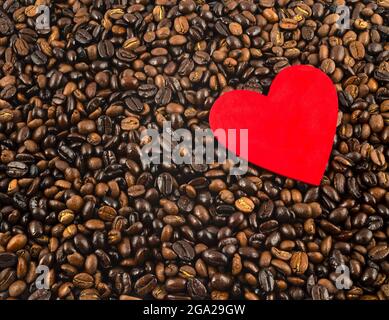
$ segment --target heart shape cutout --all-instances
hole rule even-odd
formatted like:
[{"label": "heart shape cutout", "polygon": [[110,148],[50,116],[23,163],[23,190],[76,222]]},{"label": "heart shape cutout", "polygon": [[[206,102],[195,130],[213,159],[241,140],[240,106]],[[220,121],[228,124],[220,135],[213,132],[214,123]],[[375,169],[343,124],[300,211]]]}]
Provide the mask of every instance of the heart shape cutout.
[{"label": "heart shape cutout", "polygon": [[[338,101],[336,89],[329,77],[320,70],[314,67],[305,65],[286,67],[275,77],[267,96],[249,90],[236,90],[225,93],[216,100],[210,111],[209,121],[211,129],[218,141],[242,158],[260,167],[281,175],[315,185],[319,185],[326,167],[332,147],[336,128],[338,108]],[[228,141],[219,134],[217,129],[229,130],[234,129],[238,132],[243,129],[248,129],[247,155],[242,155],[240,151],[240,141]]]}]

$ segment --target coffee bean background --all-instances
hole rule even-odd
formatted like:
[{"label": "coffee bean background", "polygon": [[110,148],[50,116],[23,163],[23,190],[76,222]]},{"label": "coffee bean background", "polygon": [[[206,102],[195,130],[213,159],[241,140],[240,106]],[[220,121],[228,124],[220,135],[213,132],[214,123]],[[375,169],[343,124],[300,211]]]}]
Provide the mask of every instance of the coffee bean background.
[{"label": "coffee bean background", "polygon": [[[78,0],[66,1],[0,0],[0,299],[297,299],[389,299],[389,148],[389,1],[261,0],[250,1],[162,0]],[[149,140],[140,138],[142,131],[149,128],[161,129],[164,121],[171,121],[173,129],[186,128],[192,131],[208,127],[208,113],[215,99],[224,92],[235,89],[255,90],[266,94],[275,75],[288,65],[309,64],[320,68],[333,80],[339,95],[338,127],[333,149],[321,187],[312,187],[251,166],[245,176],[229,176],[230,163],[206,165],[144,165],[140,160],[140,150]],[[344,4],[349,7],[351,15],[350,29],[338,30],[336,7]],[[46,4],[50,10],[50,30],[40,30],[36,8]],[[47,266],[46,289],[37,285],[38,266]],[[337,283],[341,266],[349,268],[350,280]]]}]

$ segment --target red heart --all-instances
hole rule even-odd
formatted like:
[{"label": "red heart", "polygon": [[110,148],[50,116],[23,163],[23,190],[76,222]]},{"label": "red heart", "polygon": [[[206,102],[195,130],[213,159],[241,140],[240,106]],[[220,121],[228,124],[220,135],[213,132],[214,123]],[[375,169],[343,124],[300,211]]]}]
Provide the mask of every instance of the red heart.
[{"label": "red heart", "polygon": [[[338,105],[336,89],[330,79],[320,70],[311,66],[298,65],[285,68],[274,79],[267,97],[254,91],[238,90],[225,93],[216,100],[210,112],[209,124],[219,142],[226,144],[215,130],[220,129],[226,130],[231,129],[248,129],[248,158],[244,157],[250,162],[275,173],[315,185],[319,185],[325,170],[331,150],[336,129]],[[241,155],[239,140],[236,144],[237,155]],[[231,146],[228,141],[227,146],[230,150],[235,151]]]}]

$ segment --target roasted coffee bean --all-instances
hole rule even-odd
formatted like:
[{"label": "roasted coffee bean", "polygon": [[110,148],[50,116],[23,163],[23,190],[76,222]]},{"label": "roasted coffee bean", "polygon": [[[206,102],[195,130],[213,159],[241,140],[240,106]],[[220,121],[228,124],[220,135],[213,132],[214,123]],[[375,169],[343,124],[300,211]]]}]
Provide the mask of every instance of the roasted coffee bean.
[{"label": "roasted coffee bean", "polygon": [[214,290],[223,291],[230,289],[233,283],[232,277],[226,274],[220,273],[215,273],[212,277],[210,282],[211,286]]},{"label": "roasted coffee bean", "polygon": [[92,276],[87,273],[80,273],[76,275],[75,275],[73,279],[73,283],[76,287],[81,289],[85,289],[93,287],[94,283],[94,280]]},{"label": "roasted coffee bean", "polygon": [[268,292],[272,292],[274,289],[274,284],[275,284],[273,275],[269,269],[262,269],[258,274],[258,279],[260,287],[262,290],[268,293]]},{"label": "roasted coffee bean", "polygon": [[6,249],[9,252],[15,252],[21,249],[26,245],[28,240],[26,235],[22,234],[18,234],[14,236],[8,241],[8,243]]},{"label": "roasted coffee bean", "polygon": [[190,278],[187,283],[187,289],[190,296],[195,299],[206,299],[208,295],[207,289],[206,288],[202,282],[199,279],[195,278]]},{"label": "roasted coffee bean", "polygon": [[38,66],[42,66],[46,64],[48,60],[46,55],[41,51],[37,50],[38,51],[34,51],[31,55],[31,59],[34,64]]},{"label": "roasted coffee bean", "polygon": [[97,46],[98,52],[101,58],[111,58],[114,54],[114,47],[111,41],[107,40],[103,40],[99,42]]},{"label": "roasted coffee bean", "polygon": [[235,201],[235,205],[237,209],[245,213],[249,213],[253,211],[255,206],[251,199],[250,199],[246,197],[241,197],[243,198],[240,198]]},{"label": "roasted coffee bean", "polygon": [[308,268],[308,257],[306,253],[304,252],[296,252],[292,254],[290,261],[290,265],[294,273],[299,274],[304,274],[305,272]]},{"label": "roasted coffee bean", "polygon": [[312,287],[311,291],[312,299],[315,300],[329,300],[329,294],[327,288],[323,286],[319,285],[316,285]]},{"label": "roasted coffee bean", "polygon": [[207,250],[202,253],[202,255],[203,259],[208,263],[213,266],[223,266],[227,264],[228,260],[228,258],[222,253],[218,251],[214,250]]},{"label": "roasted coffee bean", "polygon": [[174,21],[174,27],[175,31],[176,31],[181,34],[185,34],[188,32],[189,28],[189,24],[187,18],[184,16],[178,16]]},{"label": "roasted coffee bean", "polygon": [[160,175],[159,175],[156,180],[158,188],[162,194],[166,196],[167,195],[171,194],[173,190],[173,177],[168,173],[164,173]]},{"label": "roasted coffee bean", "polygon": [[50,300],[52,296],[51,291],[44,289],[38,289],[32,293],[31,294],[28,298],[28,300]]},{"label": "roasted coffee bean", "polygon": [[177,293],[181,292],[186,289],[187,280],[182,278],[177,277],[175,278],[171,278],[167,279],[165,283],[166,291],[172,293]]},{"label": "roasted coffee bean", "polygon": [[369,250],[368,254],[371,260],[376,261],[381,261],[385,259],[389,254],[389,249],[388,245],[384,244],[386,245],[378,245]]},{"label": "roasted coffee bean", "polygon": [[157,280],[155,276],[151,274],[147,274],[137,280],[134,286],[134,288],[137,294],[141,296],[144,296],[151,292],[157,285]]},{"label": "roasted coffee bean", "polygon": [[[143,84],[138,87],[138,95],[143,98],[151,98],[155,96],[158,90],[158,89],[155,85],[149,84]],[[138,110],[141,108],[137,108],[134,110]],[[140,111],[143,111],[143,107],[142,105],[142,110]]]},{"label": "roasted coffee bean", "polygon": [[191,261],[193,260],[195,256],[195,252],[193,248],[188,242],[182,240],[175,242],[172,246],[172,248],[179,258],[180,259],[184,261]]},{"label": "roasted coffee bean", "polygon": [[13,162],[8,163],[7,168],[7,175],[12,178],[20,178],[24,176],[28,173],[28,167],[25,163],[16,161],[11,161]]},{"label": "roasted coffee bean", "polygon": [[77,41],[82,44],[87,44],[91,42],[93,38],[92,35],[86,30],[81,28],[77,30],[74,36]]},{"label": "roasted coffee bean", "polygon": [[16,280],[16,272],[14,271],[10,268],[4,268],[0,273],[0,292],[3,291],[7,290],[12,283]]},{"label": "roasted coffee bean", "polygon": [[360,41],[352,41],[349,45],[350,52],[353,58],[357,60],[363,59],[365,55],[365,49],[363,45]]},{"label": "roasted coffee bean", "polygon": [[98,215],[102,221],[110,221],[112,222],[115,218],[117,214],[116,210],[113,208],[109,206],[102,206],[98,211]]},{"label": "roasted coffee bean", "polygon": [[126,97],[125,103],[128,109],[132,112],[139,113],[143,111],[144,109],[143,103],[137,98],[135,97],[128,97],[127,99]]},{"label": "roasted coffee bean", "polygon": [[15,266],[18,260],[17,255],[13,253],[3,252],[1,253],[0,254],[0,268],[3,269]]}]

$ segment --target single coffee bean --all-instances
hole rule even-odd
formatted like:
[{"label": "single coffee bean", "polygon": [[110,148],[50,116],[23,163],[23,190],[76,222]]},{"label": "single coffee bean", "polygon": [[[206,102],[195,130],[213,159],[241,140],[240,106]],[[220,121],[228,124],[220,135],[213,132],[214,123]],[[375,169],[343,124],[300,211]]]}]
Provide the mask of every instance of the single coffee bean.
[{"label": "single coffee bean", "polygon": [[255,206],[252,200],[246,197],[244,197],[237,199],[235,202],[235,207],[239,210],[245,213],[249,213],[253,211],[255,207]]},{"label": "single coffee bean", "polygon": [[3,291],[7,290],[12,283],[16,280],[16,272],[14,271],[10,268],[4,268],[0,273],[0,292]]},{"label": "single coffee bean", "polygon": [[361,42],[357,41],[352,41],[349,45],[349,49],[351,54],[354,59],[359,60],[363,59],[365,55],[365,48]]},{"label": "single coffee bean", "polygon": [[3,252],[1,253],[0,254],[0,268],[3,269],[9,268],[15,266],[18,260],[17,255],[13,253]]},{"label": "single coffee bean", "polygon": [[388,255],[389,257],[389,246],[385,244],[386,245],[378,245],[369,250],[368,254],[371,260],[376,261],[380,261],[384,260]]},{"label": "single coffee bean", "polygon": [[143,276],[137,280],[134,286],[134,288],[137,294],[141,296],[145,296],[151,292],[153,290],[154,290],[157,285],[157,280],[155,276],[151,274],[146,274],[148,275]]},{"label": "single coffee bean", "polygon": [[7,175],[12,178],[20,178],[24,176],[28,173],[28,167],[25,163],[17,161],[13,161],[7,164]]},{"label": "single coffee bean", "polygon": [[195,256],[195,252],[193,248],[188,242],[180,240],[180,241],[175,242],[172,247],[172,248],[179,258],[184,261],[191,261],[193,260]]},{"label": "single coffee bean", "polygon": [[299,251],[301,252],[296,252],[292,254],[290,261],[290,265],[294,273],[299,274],[304,274],[305,272],[308,268],[308,258],[307,253]]},{"label": "single coffee bean", "polygon": [[73,281],[74,286],[81,289],[85,289],[93,287],[94,283],[94,279],[90,274],[86,273],[79,273],[74,276]]},{"label": "single coffee bean", "polygon": [[28,297],[28,300],[50,300],[50,299],[52,295],[50,290],[43,289],[39,289],[35,291]]},{"label": "single coffee bean", "polygon": [[274,289],[274,277],[270,270],[268,269],[262,269],[258,274],[258,278],[259,284],[262,290],[263,290],[266,292],[272,292]]},{"label": "single coffee bean", "polygon": [[223,266],[227,264],[228,260],[228,259],[224,254],[220,252],[215,250],[209,249],[210,250],[205,250],[202,254],[203,259],[209,264],[213,266]]},{"label": "single coffee bean", "polygon": [[184,16],[179,16],[181,17],[177,17],[174,21],[174,27],[175,31],[181,34],[186,34],[189,30],[189,24],[187,18]]},{"label": "single coffee bean", "polygon": [[127,107],[131,112],[140,113],[144,110],[144,106],[142,102],[137,98],[135,97],[129,97],[125,99],[125,103]]},{"label": "single coffee bean", "polygon": [[15,252],[23,248],[24,248],[27,243],[28,240],[26,235],[22,234],[18,234],[18,235],[13,236],[9,241],[7,245],[6,250],[9,252]]},{"label": "single coffee bean", "polygon": [[208,295],[207,289],[206,288],[202,282],[199,279],[195,278],[190,278],[187,283],[187,290],[190,296],[194,299],[206,299]]},{"label": "single coffee bean", "polygon": [[98,52],[101,58],[105,59],[106,58],[111,58],[114,54],[114,47],[111,41],[107,40],[103,40],[99,42],[97,46]]},{"label": "single coffee bean", "polygon": [[140,125],[139,120],[135,117],[127,117],[121,121],[121,129],[127,131],[134,130],[138,129]]},{"label": "single coffee bean", "polygon": [[211,281],[211,287],[216,290],[223,291],[227,290],[232,286],[233,282],[232,277],[226,274],[220,273],[216,273],[212,276]]},{"label": "single coffee bean", "polygon": [[325,286],[318,285],[316,285],[312,287],[311,291],[312,299],[315,300],[329,300],[329,294],[327,288],[323,287]]},{"label": "single coffee bean", "polygon": [[112,222],[115,218],[117,214],[116,210],[113,208],[109,206],[102,206],[98,211],[97,213],[101,220],[105,221],[109,221]]}]

